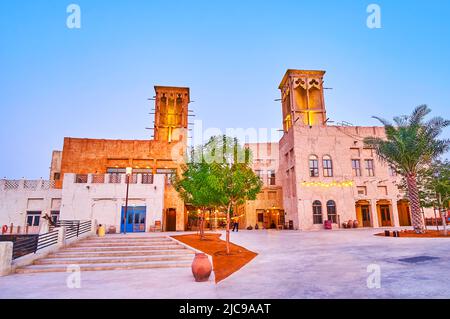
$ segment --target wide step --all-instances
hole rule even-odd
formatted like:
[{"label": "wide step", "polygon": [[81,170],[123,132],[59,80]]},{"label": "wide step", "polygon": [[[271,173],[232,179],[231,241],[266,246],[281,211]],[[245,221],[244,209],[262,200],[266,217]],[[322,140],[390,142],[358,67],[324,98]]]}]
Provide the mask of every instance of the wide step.
[{"label": "wide step", "polygon": [[166,237],[153,237],[133,238],[123,237],[119,238],[111,237],[101,237],[103,238],[96,237],[92,237],[83,241],[84,242],[113,242],[130,241],[137,242],[142,241],[146,241],[150,242],[155,241],[172,241],[170,238]]},{"label": "wide step", "polygon": [[171,240],[159,240],[157,241],[153,240],[149,241],[145,240],[120,240],[108,241],[104,240],[106,241],[92,241],[84,242],[84,241],[76,244],[76,246],[95,246],[93,245],[100,246],[123,246],[132,245],[136,246],[141,245],[141,246],[150,245],[168,245],[173,244],[175,243]]},{"label": "wide step", "polygon": [[79,266],[81,271],[125,270],[140,269],[186,267],[190,267],[194,256],[194,251],[165,236],[144,236],[122,235],[110,235],[102,238],[94,237],[85,239],[50,254],[46,257],[35,261],[34,264],[16,269],[17,273],[63,272],[67,271],[69,266],[74,265]]},{"label": "wide step", "polygon": [[140,250],[118,251],[99,251],[95,252],[75,251],[74,252],[68,251],[62,251],[51,254],[46,258],[68,258],[91,257],[107,257],[130,256],[138,256],[161,255],[172,255],[189,254],[193,255],[194,253],[193,251],[186,249],[172,249],[170,250]]},{"label": "wide step", "polygon": [[97,246],[89,247],[79,247],[75,246],[63,249],[63,251],[72,251],[70,252],[79,251],[89,252],[100,251],[106,251],[139,250],[147,250],[152,251],[156,250],[179,249],[187,249],[183,246],[179,245],[174,244],[176,245],[151,246],[153,245],[145,246],[109,246],[101,247]]},{"label": "wide step", "polygon": [[157,240],[93,240],[83,241],[79,243],[82,244],[88,245],[101,244],[125,244],[123,243],[130,244],[147,244],[168,243],[173,243],[175,242],[169,239],[159,239]]},{"label": "wide step", "polygon": [[161,261],[166,261],[193,260],[193,256],[189,254],[182,255],[158,255],[146,256],[108,257],[92,257],[84,258],[86,257],[70,258],[48,258],[42,259],[35,261],[35,265],[63,264],[86,264],[109,263],[131,263],[138,262]]},{"label": "wide step", "polygon": [[120,241],[125,240],[159,240],[166,239],[171,240],[169,237],[165,236],[143,236],[115,235],[108,235],[105,237],[91,237],[86,239],[85,241],[94,241],[98,240],[99,241],[112,240],[116,240]]},{"label": "wide step", "polygon": [[[170,261],[158,262],[153,262],[125,263],[88,264],[84,265],[79,265],[81,271],[93,271],[116,270],[126,270],[141,269],[164,268],[173,268],[190,267],[192,262],[186,261]],[[32,265],[17,269],[15,273],[30,273],[53,272],[66,272],[69,265]]]}]

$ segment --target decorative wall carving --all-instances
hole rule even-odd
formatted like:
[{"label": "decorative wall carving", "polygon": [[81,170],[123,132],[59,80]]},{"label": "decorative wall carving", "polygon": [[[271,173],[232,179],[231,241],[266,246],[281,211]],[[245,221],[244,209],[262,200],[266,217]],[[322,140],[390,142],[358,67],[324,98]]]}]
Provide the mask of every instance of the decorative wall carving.
[{"label": "decorative wall carving", "polygon": [[294,78],[293,81],[293,88],[295,89],[299,87],[304,88],[302,89],[308,90],[314,88],[321,89],[323,82],[324,81],[320,78],[312,78],[304,77],[300,77],[298,78]]}]

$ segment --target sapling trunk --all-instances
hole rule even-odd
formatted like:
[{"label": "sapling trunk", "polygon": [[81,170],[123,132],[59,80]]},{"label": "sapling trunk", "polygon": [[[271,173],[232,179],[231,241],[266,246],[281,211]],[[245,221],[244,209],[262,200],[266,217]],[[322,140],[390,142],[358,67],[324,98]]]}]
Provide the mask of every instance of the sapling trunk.
[{"label": "sapling trunk", "polygon": [[203,240],[204,238],[204,223],[205,215],[205,211],[203,208],[201,212],[200,229],[200,239]]},{"label": "sapling trunk", "polygon": [[230,254],[230,219],[231,201],[228,205],[227,211],[226,222],[226,251],[227,255]]},{"label": "sapling trunk", "polygon": [[443,224],[444,232],[444,236],[447,236],[447,215],[445,211],[443,210],[442,209],[441,216]]}]

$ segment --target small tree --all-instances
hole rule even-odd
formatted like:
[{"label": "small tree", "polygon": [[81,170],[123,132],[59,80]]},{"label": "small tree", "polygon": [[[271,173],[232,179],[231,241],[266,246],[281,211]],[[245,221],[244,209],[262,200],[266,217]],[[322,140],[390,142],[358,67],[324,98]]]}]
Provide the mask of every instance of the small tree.
[{"label": "small tree", "polygon": [[[428,166],[417,173],[417,185],[421,207],[434,207],[449,208],[450,196],[450,161],[448,160],[440,161],[442,160],[436,160]],[[406,179],[403,177],[399,186],[405,193],[407,196],[408,189]]]},{"label": "small tree", "polygon": [[262,182],[258,176],[254,173],[251,167],[251,153],[249,149],[241,147],[236,138],[231,138],[224,135],[213,137],[205,146],[205,160],[212,165],[212,173],[217,177],[213,180],[216,182],[215,189],[219,190],[220,195],[218,204],[226,207],[226,253],[230,254],[230,230],[231,212],[236,210],[237,206],[244,203],[247,200],[255,200],[262,187]]},{"label": "small tree", "polygon": [[[416,175],[417,183],[417,187],[420,206],[422,209],[422,213],[424,215],[423,208],[433,208],[434,212],[439,206],[439,198],[435,188],[435,178],[436,170],[435,163],[431,163],[428,167],[425,167],[419,170]],[[408,191],[408,185],[407,180],[403,175],[400,182],[397,187],[404,192],[405,197],[408,201],[409,196]]]},{"label": "small tree", "polygon": [[417,107],[410,116],[402,116],[394,118],[395,125],[384,119],[376,117],[384,126],[386,135],[386,139],[375,137],[369,137],[364,140],[366,146],[374,148],[378,156],[389,164],[406,179],[408,192],[408,196],[411,207],[412,220],[414,228],[417,233],[423,233],[423,220],[420,207],[420,201],[417,184],[417,175],[421,170],[425,168],[435,159],[446,151],[449,147],[450,142],[448,139],[440,140],[438,138],[444,128],[450,125],[450,121],[437,117],[425,122],[425,117],[432,111],[425,105]]},{"label": "small tree", "polygon": [[450,209],[450,163],[449,159],[444,161],[437,161],[432,165],[430,174],[431,173],[433,177],[430,187],[434,190],[438,197],[439,202],[439,206],[443,209]]},{"label": "small tree", "polygon": [[[183,168],[183,171],[181,175],[176,177],[173,183],[175,188],[185,202],[200,210],[200,221],[199,230],[201,239],[204,239],[204,231],[205,211],[216,203],[220,201],[220,195],[214,185],[217,185],[216,176],[211,173],[211,165],[202,160],[198,161],[193,152],[188,162]],[[201,152],[201,147],[199,149]]]},{"label": "small tree", "polygon": [[446,211],[449,207],[450,201],[450,163],[448,160],[444,161],[439,161],[439,160],[432,163],[427,169],[422,172],[419,180],[423,180],[423,183],[420,184],[420,188],[424,194],[430,194],[429,197],[433,199],[432,204],[433,207],[438,209],[442,219],[445,235],[447,235],[446,218]]}]

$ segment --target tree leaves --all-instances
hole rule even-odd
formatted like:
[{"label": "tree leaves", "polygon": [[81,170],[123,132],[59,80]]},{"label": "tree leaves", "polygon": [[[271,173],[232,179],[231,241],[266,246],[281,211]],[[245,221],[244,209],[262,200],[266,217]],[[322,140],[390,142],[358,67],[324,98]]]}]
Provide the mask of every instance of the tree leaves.
[{"label": "tree leaves", "polygon": [[174,182],[175,189],[177,190],[185,202],[197,207],[211,207],[222,206],[226,207],[230,202],[234,205],[243,203],[247,200],[254,200],[262,187],[262,183],[260,179],[253,171],[251,167],[251,162],[252,158],[250,150],[241,146],[235,138],[228,137],[224,135],[211,137],[211,139],[203,145],[191,150],[190,156],[187,163],[183,168],[181,176],[176,178]]},{"label": "tree leaves", "polygon": [[406,115],[395,117],[394,121],[397,126],[393,126],[389,121],[375,116],[385,127],[386,139],[371,137],[365,138],[364,142],[366,146],[374,148],[379,157],[393,166],[401,175],[405,176],[409,173],[416,173],[448,150],[450,143],[449,139],[439,140],[438,137],[444,128],[450,125],[450,121],[444,119],[440,117],[435,117],[428,121],[425,121],[425,116],[432,112],[426,105],[422,105],[415,108],[411,115],[407,116]]},{"label": "tree leaves", "polygon": [[386,138],[368,137],[364,139],[364,146],[374,148],[379,158],[389,164],[398,172],[403,176],[406,181],[406,187],[410,204],[414,229],[419,233],[423,232],[423,222],[420,212],[420,206],[428,206],[432,200],[432,193],[430,196],[430,189],[435,187],[434,183],[436,179],[429,179],[429,176],[420,174],[427,169],[434,161],[448,149],[450,145],[449,140],[439,140],[438,137],[444,128],[450,125],[450,121],[445,120],[440,117],[436,117],[426,122],[425,117],[432,111],[425,105],[420,105],[414,109],[410,116],[403,115],[394,118],[395,126],[388,121],[381,118],[375,117],[384,125],[385,129]]}]

